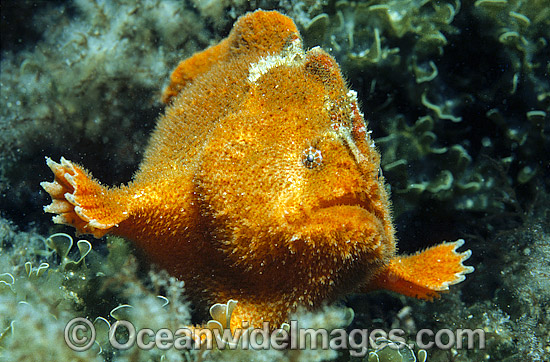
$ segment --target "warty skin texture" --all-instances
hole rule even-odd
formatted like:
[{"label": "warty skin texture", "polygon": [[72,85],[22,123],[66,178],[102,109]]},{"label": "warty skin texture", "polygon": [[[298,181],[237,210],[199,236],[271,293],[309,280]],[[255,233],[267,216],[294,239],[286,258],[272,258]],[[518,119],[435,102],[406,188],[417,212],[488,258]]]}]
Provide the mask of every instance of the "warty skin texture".
[{"label": "warty skin texture", "polygon": [[150,260],[184,281],[189,296],[202,307],[232,299],[239,301],[230,322],[233,327],[246,320],[258,327],[265,320],[277,329],[298,306],[315,308],[349,293],[384,288],[412,296],[430,299],[474,269],[461,264],[471,254],[455,252],[462,242],[445,243],[411,257],[397,257],[388,197],[379,168],[380,161],[353,92],[347,86],[334,59],[319,47],[303,52],[299,34],[292,20],[276,12],[257,11],[239,18],[227,39],[179,64],[163,97],[168,106],[153,134],[138,172],[128,185],[115,188],[105,187],[92,178],[84,168],[64,159],[59,163],[47,161],[55,176],[54,181],[41,184],[53,200],[44,210],[57,214],[53,221],[74,226],[80,232],[100,237],[108,233],[126,237],[142,249]]}]

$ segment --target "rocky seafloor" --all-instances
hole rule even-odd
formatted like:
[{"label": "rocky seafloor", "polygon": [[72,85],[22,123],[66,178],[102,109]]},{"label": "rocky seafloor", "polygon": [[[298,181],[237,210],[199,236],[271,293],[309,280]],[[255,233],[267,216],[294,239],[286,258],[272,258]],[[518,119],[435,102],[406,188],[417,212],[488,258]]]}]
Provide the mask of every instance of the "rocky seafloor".
[{"label": "rocky seafloor", "polygon": [[[427,349],[427,361],[550,361],[550,5],[547,0],[491,0],[266,1],[222,0],[73,1],[1,1],[0,143],[0,360],[13,361],[176,361],[182,360],[337,361],[413,361],[415,357],[370,350],[377,356],[353,357],[346,351],[304,349],[300,351],[220,351],[206,354],[159,349],[118,351],[110,347],[103,332],[122,314],[137,326],[176,328],[190,323],[192,313],[181,282],[146,264],[125,240],[109,237],[101,241],[76,236],[71,228],[53,225],[42,209],[50,200],[38,183],[52,178],[43,157],[66,158],[86,165],[97,178],[112,186],[129,181],[137,168],[156,118],[164,110],[159,97],[178,61],[224,38],[238,16],[258,8],[278,10],[294,19],[308,48],[320,45],[336,58],[352,88],[356,91],[382,157],[382,170],[390,187],[400,252],[412,252],[445,240],[464,239],[473,256],[466,262],[477,270],[433,303],[382,292],[351,296],[314,314],[303,312],[298,316],[305,326],[331,329],[343,327],[349,307],[356,317],[346,328],[385,329],[402,328],[412,340],[419,329],[483,329],[486,347]],[[98,344],[86,352],[71,351],[62,339],[67,320],[79,316],[97,320]]]}]

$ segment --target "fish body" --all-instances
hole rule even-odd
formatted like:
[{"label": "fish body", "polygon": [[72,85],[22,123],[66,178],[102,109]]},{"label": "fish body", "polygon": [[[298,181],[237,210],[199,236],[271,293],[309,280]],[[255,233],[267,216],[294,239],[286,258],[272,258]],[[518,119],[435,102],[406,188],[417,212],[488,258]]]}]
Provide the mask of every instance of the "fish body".
[{"label": "fish body", "polygon": [[79,232],[100,237],[108,233],[129,238],[153,262],[184,281],[187,292],[201,306],[234,299],[238,301],[231,324],[249,320],[254,326],[269,320],[275,329],[300,306],[313,309],[349,293],[383,288],[422,298],[431,298],[464,278],[473,268],[461,264],[471,253],[455,251],[463,242],[444,243],[412,256],[397,256],[388,195],[380,169],[380,158],[358,104],[356,93],[348,87],[335,60],[319,47],[304,51],[299,33],[291,19],[279,13],[260,10],[241,17],[225,40],[181,62],[173,73],[162,99],[168,107],[157,123],[139,170],[129,184],[118,187],[107,187],[94,180],[83,167],[64,159],[59,163],[46,159],[56,178],[41,185],[53,198],[44,211],[55,213],[54,222],[72,225]]}]

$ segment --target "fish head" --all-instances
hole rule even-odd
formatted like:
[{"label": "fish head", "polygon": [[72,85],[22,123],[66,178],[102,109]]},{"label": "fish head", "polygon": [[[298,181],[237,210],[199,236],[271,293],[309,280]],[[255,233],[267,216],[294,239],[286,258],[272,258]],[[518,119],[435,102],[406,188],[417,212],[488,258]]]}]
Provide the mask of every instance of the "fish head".
[{"label": "fish head", "polygon": [[266,263],[288,254],[323,253],[339,262],[357,260],[385,263],[396,252],[388,198],[380,168],[380,158],[358,105],[356,93],[348,87],[335,60],[318,46],[304,53],[299,38],[292,40],[280,54],[270,55],[248,65],[246,99],[242,100],[239,110],[225,116],[210,134],[201,160],[200,189],[204,197],[206,213],[215,225],[213,239],[218,240],[238,262]]}]

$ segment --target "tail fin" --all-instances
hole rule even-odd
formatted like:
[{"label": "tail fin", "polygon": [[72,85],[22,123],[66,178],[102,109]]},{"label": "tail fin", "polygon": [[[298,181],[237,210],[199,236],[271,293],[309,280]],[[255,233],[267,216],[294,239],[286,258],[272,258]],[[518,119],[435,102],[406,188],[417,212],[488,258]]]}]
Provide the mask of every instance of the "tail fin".
[{"label": "tail fin", "polygon": [[94,179],[81,167],[62,157],[59,164],[47,157],[46,162],[54,174],[54,182],[42,182],[41,185],[44,190],[49,193],[52,199],[52,203],[44,208],[45,212],[58,214],[52,218],[55,223],[69,225],[75,227],[78,232],[84,234],[92,234],[97,238],[101,237],[128,217],[124,204],[125,197],[121,190],[107,188]]},{"label": "tail fin", "polygon": [[460,253],[455,251],[464,244],[464,240],[460,239],[454,242],[442,243],[412,255],[396,257],[390,261],[389,265],[368,286],[372,289],[384,289],[394,291],[404,295],[425,299],[432,299],[439,296],[440,292],[448,290],[450,285],[460,283],[465,279],[465,275],[474,271],[474,267],[462,265],[471,255],[470,250]]}]

